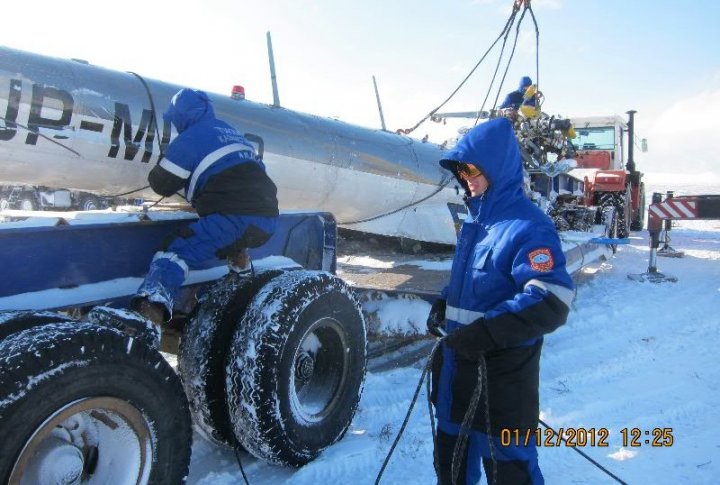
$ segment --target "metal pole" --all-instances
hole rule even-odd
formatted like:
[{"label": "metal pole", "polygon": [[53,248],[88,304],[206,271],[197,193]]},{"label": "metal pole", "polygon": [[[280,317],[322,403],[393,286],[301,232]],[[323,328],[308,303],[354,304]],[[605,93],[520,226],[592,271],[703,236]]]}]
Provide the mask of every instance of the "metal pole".
[{"label": "metal pole", "polygon": [[273,51],[272,46],[271,35],[269,31],[266,33],[267,39],[267,44],[269,59],[271,79],[273,94],[273,106],[277,107],[281,106],[280,105],[275,67]]},{"label": "metal pole", "polygon": [[[648,228],[650,235],[650,252],[648,273],[657,273],[657,252],[659,245],[659,237],[661,230],[662,224],[653,224],[649,223]],[[662,195],[659,193],[653,193],[652,200],[652,204],[660,203],[662,200]]]},{"label": "metal pole", "polygon": [[631,172],[635,172],[634,151],[634,138],[635,134],[634,123],[634,116],[637,110],[631,110],[626,112],[629,117],[627,125],[628,127],[628,160],[626,165],[626,169]]},{"label": "metal pole", "polygon": [[377,103],[381,122],[381,126],[383,131],[387,131],[385,122],[381,103],[378,89],[375,76],[373,75],[372,80],[373,78],[373,83],[376,96]]}]

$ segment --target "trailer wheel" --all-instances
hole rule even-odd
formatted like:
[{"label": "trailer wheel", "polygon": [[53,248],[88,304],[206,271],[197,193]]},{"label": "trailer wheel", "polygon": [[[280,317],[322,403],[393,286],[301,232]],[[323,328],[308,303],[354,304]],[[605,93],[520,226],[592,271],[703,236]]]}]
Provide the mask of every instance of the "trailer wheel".
[{"label": "trailer wheel", "polygon": [[78,204],[79,209],[83,211],[98,210],[102,208],[99,198],[94,195],[90,194],[83,194],[80,198]]},{"label": "trailer wheel", "polygon": [[283,272],[282,270],[270,270],[258,274],[252,278],[245,277],[232,273],[213,286],[201,299],[197,306],[198,310],[190,319],[183,332],[178,357],[178,368],[189,403],[194,422],[201,433],[209,440],[217,444],[231,445],[234,441],[232,428],[228,414],[225,392],[225,364],[230,342],[236,326],[251,300],[262,286]]},{"label": "trailer wheel", "polygon": [[19,199],[18,207],[19,205],[20,210],[27,211],[35,211],[38,206],[35,198],[33,194],[28,192],[24,192]]},{"label": "trailer wheel", "polygon": [[10,201],[9,194],[5,192],[1,193],[0,194],[0,212],[10,209]]},{"label": "trailer wheel", "polygon": [[295,466],[301,466],[317,457],[321,451],[341,438],[349,426],[360,398],[366,365],[366,329],[359,303],[342,280],[327,273],[295,270],[275,278],[255,296],[234,334],[228,359],[227,399],[234,433],[239,443],[254,455],[271,463]]},{"label": "trailer wheel", "polygon": [[0,375],[0,412],[3,434],[0,444],[0,482],[12,484],[29,483],[40,485],[63,483],[166,484],[183,483],[188,471],[192,438],[189,412],[179,379],[160,354],[112,329],[103,328],[84,322],[62,322],[29,329],[15,334],[0,342],[0,356],[3,371]]}]

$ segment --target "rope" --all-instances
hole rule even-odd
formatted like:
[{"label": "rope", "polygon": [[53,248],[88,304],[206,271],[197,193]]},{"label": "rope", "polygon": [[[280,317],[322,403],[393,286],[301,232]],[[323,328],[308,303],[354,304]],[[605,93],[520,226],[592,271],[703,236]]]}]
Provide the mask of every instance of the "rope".
[{"label": "rope", "polygon": [[477,126],[487,101],[492,90],[492,87],[495,81],[502,59],[506,45],[507,40],[511,31],[512,24],[514,23],[514,19],[517,13],[515,9],[511,17],[512,22],[508,22],[505,27],[505,34],[503,38],[503,42],[494,73],[482,104],[480,109],[475,120],[474,126]]},{"label": "rope", "polygon": [[[582,456],[619,483],[623,485],[628,485],[627,483],[615,475],[577,447],[575,446],[568,446],[577,452]],[[541,419],[539,419],[539,423],[543,425],[546,429],[550,430],[553,434],[559,436],[559,434],[550,426]],[[566,443],[567,443],[566,439],[560,436],[561,440]]]},{"label": "rope", "polygon": [[528,9],[527,5],[524,9],[516,26],[514,43],[509,57],[507,63],[502,79],[501,79],[493,106],[493,109],[495,109],[499,98],[511,63],[516,49],[517,43],[519,39],[519,30],[525,15]]},{"label": "rope", "polygon": [[17,126],[22,128],[55,144],[65,149],[82,158],[84,158],[80,153],[73,149],[55,140],[40,132],[39,129],[33,129],[27,126],[21,124],[14,121],[11,121],[4,117],[0,115],[0,120],[4,121],[9,127],[13,126]]},{"label": "rope", "polygon": [[486,362],[484,357],[480,357],[478,364],[478,378],[477,383],[462,422],[459,435],[454,447],[451,467],[452,481],[452,485],[456,485],[461,466],[462,458],[465,454],[469,432],[470,424],[475,414],[481,395],[484,396],[486,434],[487,434],[492,464],[493,464],[491,485],[495,485],[497,478],[497,464],[493,440],[491,430],[487,381],[487,369]]},{"label": "rope", "polygon": [[353,221],[339,221],[336,223],[343,225],[350,225],[368,222],[388,216],[417,205],[429,199],[437,194],[449,184],[454,179],[449,175],[446,179],[441,181],[439,186],[435,191],[423,198],[385,213],[365,219]]},{"label": "rope", "polygon": [[[375,485],[378,485],[382,476],[401,437],[406,428],[422,387],[423,382],[429,373],[433,360],[434,355],[442,340],[438,339],[435,343],[425,366],[422,373],[404,420],[398,433],[383,463],[375,481]],[[435,433],[434,420],[432,426],[433,432],[433,442],[435,442]]]},{"label": "rope", "polygon": [[457,92],[461,89],[485,59],[490,52],[503,36],[505,31],[514,19],[516,14],[519,9],[519,5],[514,4],[513,9],[504,29],[487,50],[469,73],[455,89],[441,104],[431,111],[423,118],[412,127],[407,129],[399,129],[397,133],[410,134],[423,123],[438,111],[454,97]]}]

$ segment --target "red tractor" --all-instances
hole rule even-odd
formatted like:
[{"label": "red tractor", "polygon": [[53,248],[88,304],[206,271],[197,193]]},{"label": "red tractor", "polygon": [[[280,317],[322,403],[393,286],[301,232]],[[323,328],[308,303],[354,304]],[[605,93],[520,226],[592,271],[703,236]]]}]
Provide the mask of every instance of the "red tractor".
[{"label": "red tractor", "polygon": [[[595,206],[604,209],[613,207],[617,223],[617,237],[627,237],[630,230],[642,230],[644,223],[645,194],[642,179],[643,174],[636,169],[634,158],[634,110],[627,112],[629,116],[627,123],[619,116],[572,119],[577,136],[572,142],[576,149],[577,168],[569,173],[575,178],[582,176],[583,189],[586,206]],[[645,140],[642,140],[642,150],[646,150]]]},{"label": "red tractor", "polygon": [[[563,125],[561,131],[555,130],[556,135],[563,135],[565,143],[557,153],[558,160],[550,164],[536,163],[537,168],[526,163],[530,178],[530,192],[537,194],[537,198],[550,201],[547,211],[559,230],[589,231],[593,225],[602,224],[607,227],[607,236],[613,238],[626,238],[631,230],[641,230],[644,224],[644,186],[641,173],[636,170],[634,159],[634,111],[628,111],[629,118],[627,122],[618,116],[578,118],[562,121],[566,124],[572,123],[572,130]],[[531,153],[526,147],[541,146],[551,146],[548,142],[532,144],[526,137],[518,136],[524,154]],[[553,170],[548,167],[559,167],[563,163],[565,170]],[[646,150],[644,139],[642,149]],[[541,153],[549,151],[545,147]]]}]

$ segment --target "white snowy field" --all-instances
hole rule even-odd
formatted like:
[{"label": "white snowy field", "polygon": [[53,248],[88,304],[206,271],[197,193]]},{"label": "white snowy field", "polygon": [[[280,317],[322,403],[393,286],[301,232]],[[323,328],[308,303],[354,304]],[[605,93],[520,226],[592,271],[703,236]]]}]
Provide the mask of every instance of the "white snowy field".
[{"label": "white snowy field", "polygon": [[[689,230],[684,223],[672,231],[672,246],[686,253],[683,259],[659,258],[659,269],[680,279],[675,283],[654,284],[631,281],[626,274],[646,272],[649,252],[647,232],[638,233],[612,259],[581,275],[574,306],[567,324],[546,338],[541,367],[541,418],[555,428],[607,428],[607,447],[589,446],[579,448],[628,483],[679,484],[716,484],[720,475],[720,291],[720,221],[692,222]],[[424,363],[420,361],[414,366],[368,375],[359,409],[347,435],[313,462],[300,469],[270,466],[245,454],[241,455],[250,484],[373,483],[407,410]],[[382,479],[382,484],[435,483],[432,461],[432,440],[424,387],[407,429]],[[548,484],[600,484],[616,482],[565,445],[539,447],[541,468]],[[225,485],[244,483],[232,451],[214,446],[196,435],[188,484]],[[425,323],[415,321],[430,308],[425,302],[411,301],[380,314],[393,321],[392,329],[405,320],[409,328],[422,328]],[[672,444],[655,448],[651,443],[654,429],[671,429]],[[622,430],[636,428],[642,433],[637,446],[622,445]]]}]

